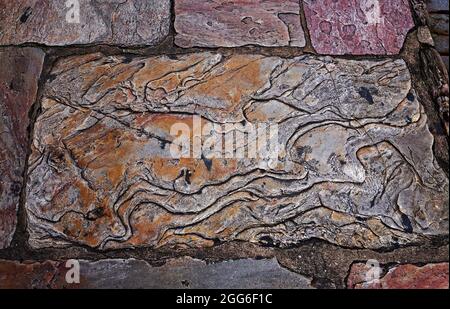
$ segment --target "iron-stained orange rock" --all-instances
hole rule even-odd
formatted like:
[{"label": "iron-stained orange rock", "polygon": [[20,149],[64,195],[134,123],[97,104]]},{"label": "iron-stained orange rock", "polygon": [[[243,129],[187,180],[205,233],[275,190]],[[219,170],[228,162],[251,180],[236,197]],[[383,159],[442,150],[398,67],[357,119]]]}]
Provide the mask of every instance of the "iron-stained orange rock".
[{"label": "iron-stained orange rock", "polygon": [[[428,129],[427,118],[411,84],[411,78],[404,60],[351,60],[306,56],[289,59],[252,54],[225,55],[206,52],[202,53],[152,57],[108,56],[93,54],[59,59],[44,86],[41,112],[35,125],[27,187],[26,208],[31,245],[36,248],[66,246],[75,243],[102,249],[133,247],[203,247],[234,240],[262,243],[284,247],[312,238],[320,238],[343,246],[376,249],[421,242],[430,237],[448,234],[448,178],[436,162],[432,151],[433,137]],[[278,127],[278,136],[270,142],[279,145],[275,154],[269,148],[269,156],[207,156],[202,146],[200,156],[174,157],[170,150],[180,136],[171,132],[175,124],[185,128],[190,138],[196,128],[194,117],[198,119],[203,130],[208,125],[221,134],[238,134],[241,127],[264,123]],[[251,139],[236,139],[234,146],[249,147]],[[190,144],[193,153],[194,141],[192,137]]]}]

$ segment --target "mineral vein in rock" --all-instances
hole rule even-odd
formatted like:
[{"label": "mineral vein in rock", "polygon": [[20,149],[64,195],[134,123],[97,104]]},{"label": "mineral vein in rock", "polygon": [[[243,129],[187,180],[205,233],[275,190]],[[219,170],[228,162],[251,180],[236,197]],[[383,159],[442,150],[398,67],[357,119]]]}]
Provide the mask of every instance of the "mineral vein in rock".
[{"label": "mineral vein in rock", "polygon": [[[148,246],[205,247],[224,241],[240,240],[279,246],[289,246],[308,239],[319,238],[343,246],[365,248],[381,248],[421,241],[430,236],[448,234],[448,179],[436,162],[432,152],[433,138],[428,129],[426,115],[411,85],[410,74],[403,60],[384,59],[359,61],[310,56],[287,59],[246,54],[228,56],[212,53],[199,53],[145,58],[92,54],[62,59],[55,65],[45,86],[41,113],[35,126],[29,169],[26,206],[30,243],[34,247],[64,246],[75,243],[103,249]],[[202,122],[216,124],[270,122],[279,125],[279,143],[285,147],[275,166],[262,159],[171,159],[169,151],[173,138],[170,133],[171,124],[182,122],[192,127],[192,115],[202,116]]]}]

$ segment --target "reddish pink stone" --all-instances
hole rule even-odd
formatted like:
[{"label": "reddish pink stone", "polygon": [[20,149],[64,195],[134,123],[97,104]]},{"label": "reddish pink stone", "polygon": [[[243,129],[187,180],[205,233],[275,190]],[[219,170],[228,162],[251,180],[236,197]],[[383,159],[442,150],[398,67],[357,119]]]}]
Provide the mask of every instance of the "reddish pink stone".
[{"label": "reddish pink stone", "polygon": [[345,54],[360,55],[370,54],[381,55],[391,55],[399,53],[403,45],[407,33],[414,25],[408,1],[404,0],[323,0],[304,0],[304,8],[312,44],[319,54],[341,55]]},{"label": "reddish pink stone", "polygon": [[449,289],[449,263],[428,264],[422,267],[409,264],[398,265],[390,269],[378,280],[373,280],[366,283],[366,274],[371,268],[365,264],[359,263],[352,265],[347,281],[348,288],[363,289]]}]

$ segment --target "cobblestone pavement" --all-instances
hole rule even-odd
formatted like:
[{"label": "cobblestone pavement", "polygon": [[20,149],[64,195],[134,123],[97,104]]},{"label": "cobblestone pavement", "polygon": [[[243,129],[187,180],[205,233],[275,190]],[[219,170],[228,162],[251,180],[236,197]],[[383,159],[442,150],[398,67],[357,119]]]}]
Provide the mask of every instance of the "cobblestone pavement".
[{"label": "cobblestone pavement", "polygon": [[[448,212],[449,194],[448,165],[448,101],[448,1],[390,0],[287,0],[121,0],[101,1],[89,0],[0,0],[0,288],[448,288]],[[67,277],[79,269],[79,281]]]}]

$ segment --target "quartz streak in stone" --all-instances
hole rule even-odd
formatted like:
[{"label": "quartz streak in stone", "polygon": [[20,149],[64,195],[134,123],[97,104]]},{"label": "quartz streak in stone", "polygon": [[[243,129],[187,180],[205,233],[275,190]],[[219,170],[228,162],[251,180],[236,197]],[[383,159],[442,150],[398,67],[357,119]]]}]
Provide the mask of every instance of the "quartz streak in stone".
[{"label": "quartz streak in stone", "polygon": [[72,1],[72,3],[79,3],[79,23],[74,19],[75,15],[71,14],[78,6],[68,8],[64,0],[0,0],[0,45],[20,44],[29,42],[55,46],[61,46],[73,44],[104,44],[127,45],[156,45],[168,35],[170,26],[170,0],[84,0]]},{"label": "quartz streak in stone", "polygon": [[221,0],[217,1],[209,0],[200,1],[194,0],[175,0],[175,29],[177,33],[175,43],[182,47],[231,47],[248,45],[273,46],[294,46],[301,47],[305,46],[305,39],[300,20],[300,8],[298,0],[287,0],[283,1],[273,0]]},{"label": "quartz streak in stone", "polygon": [[387,55],[398,54],[402,47],[407,33],[414,25],[408,1],[404,0],[323,0],[319,1],[313,0],[304,0],[304,8],[312,44],[316,51],[321,54],[344,55],[342,54],[360,55],[364,54]]},{"label": "quartz streak in stone", "polygon": [[16,216],[22,184],[28,144],[28,134],[27,129],[29,122],[29,109],[36,99],[38,80],[40,76],[44,59],[44,52],[38,49],[30,48],[0,48],[0,249],[6,247],[10,244],[16,225]]},{"label": "quartz streak in stone", "polygon": [[[239,240],[279,246],[288,246],[307,239],[320,238],[346,247],[381,248],[417,242],[433,235],[448,235],[448,179],[436,162],[432,152],[433,138],[427,126],[427,117],[411,86],[410,74],[403,60],[393,59],[360,61],[307,56],[290,59],[247,54],[226,57],[215,52],[140,58],[92,54],[61,59],[51,73],[54,78],[46,83],[42,100],[42,113],[36,121],[30,164],[26,203],[31,245],[35,247],[64,246],[77,243],[101,249],[147,246],[206,247],[221,241]],[[262,122],[279,125],[278,141],[282,147],[276,165],[265,159],[212,158],[208,160],[192,158],[172,159],[169,148],[175,137],[170,134],[172,124],[183,123],[193,129],[192,113],[202,117],[202,124],[253,123]]]}]

